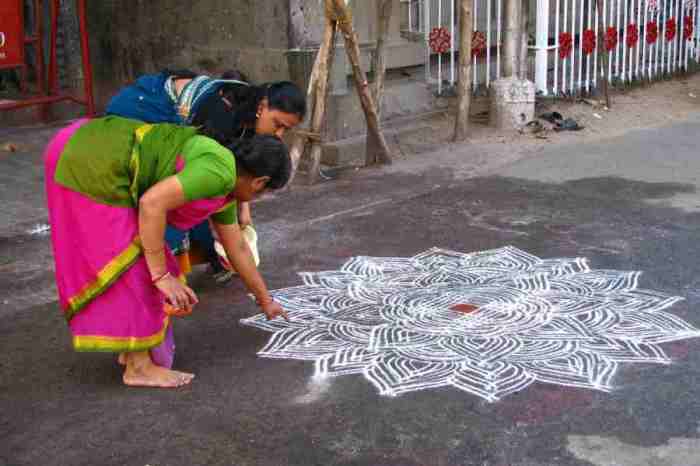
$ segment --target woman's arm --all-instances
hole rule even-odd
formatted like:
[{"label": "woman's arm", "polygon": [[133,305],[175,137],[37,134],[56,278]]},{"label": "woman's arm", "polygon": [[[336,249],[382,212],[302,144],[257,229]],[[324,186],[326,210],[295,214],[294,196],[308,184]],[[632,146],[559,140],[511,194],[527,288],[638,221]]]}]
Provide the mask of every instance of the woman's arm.
[{"label": "woman's arm", "polygon": [[167,269],[165,250],[165,233],[167,212],[184,204],[186,200],[181,183],[176,177],[172,176],[158,183],[152,187],[140,198],[138,207],[139,221],[139,234],[147,265],[155,286],[159,288],[174,307],[180,309],[185,309],[198,302],[196,295],[191,289],[183,285],[176,277],[170,276]]},{"label": "woman's arm", "polygon": [[273,319],[279,315],[288,320],[287,314],[278,303],[274,302],[261,275],[258,271],[247,243],[238,224],[227,225],[223,225],[213,222],[220,241],[226,252],[228,259],[232,266],[237,272],[246,286],[256,298],[256,301],[266,315],[268,319]]},{"label": "woman's arm", "polygon": [[238,202],[238,220],[241,230],[248,226],[252,224],[252,219],[250,207],[250,202]]}]

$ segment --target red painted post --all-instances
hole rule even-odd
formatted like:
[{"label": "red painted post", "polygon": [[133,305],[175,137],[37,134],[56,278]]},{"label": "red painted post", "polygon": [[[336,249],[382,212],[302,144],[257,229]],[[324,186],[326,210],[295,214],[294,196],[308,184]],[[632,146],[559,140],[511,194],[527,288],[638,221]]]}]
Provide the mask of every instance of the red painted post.
[{"label": "red painted post", "polygon": [[85,0],[77,0],[78,2],[79,21],[80,25],[81,48],[83,71],[85,96],[88,116],[92,116],[95,112],[93,92],[93,84],[89,45],[86,15],[86,4]]},{"label": "red painted post", "polygon": [[[34,0],[34,14],[35,30],[36,36],[34,36],[36,56],[36,74],[38,94],[43,96],[47,95],[45,69],[43,32],[44,34],[43,7],[43,0]],[[41,105],[39,109],[39,117],[41,121],[46,122],[49,116],[49,105]]]},{"label": "red painted post", "polygon": [[53,95],[57,93],[58,80],[57,75],[57,62],[56,51],[57,45],[58,9],[59,5],[58,4],[59,0],[50,0],[50,31],[49,58],[48,81],[48,87],[49,95]]}]

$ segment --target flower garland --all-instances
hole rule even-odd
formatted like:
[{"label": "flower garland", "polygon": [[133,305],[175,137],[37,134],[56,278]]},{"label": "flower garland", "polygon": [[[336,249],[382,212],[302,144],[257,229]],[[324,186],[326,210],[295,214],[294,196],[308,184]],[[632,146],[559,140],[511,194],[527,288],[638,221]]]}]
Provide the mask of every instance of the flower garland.
[{"label": "flower garland", "polygon": [[652,44],[656,42],[658,38],[658,24],[654,21],[649,21],[646,26],[646,40],[647,44]]},{"label": "flower garland", "polygon": [[684,23],[683,36],[686,41],[688,41],[692,40],[694,30],[693,19],[690,15],[686,15],[684,18]]},{"label": "flower garland", "polygon": [[596,38],[595,33],[592,29],[587,29],[583,32],[583,36],[582,45],[583,51],[586,55],[590,55],[595,50],[596,46]]},{"label": "flower garland", "polygon": [[472,57],[483,57],[486,52],[486,37],[483,31],[474,31],[472,38]]},{"label": "flower garland", "polygon": [[639,39],[639,35],[638,26],[635,24],[629,24],[627,27],[627,39],[626,43],[628,48],[634,48],[637,44]]},{"label": "flower garland", "polygon": [[571,33],[567,32],[561,32],[559,36],[559,55],[561,59],[566,59],[571,53],[573,46],[573,41]]},{"label": "flower garland", "polygon": [[665,36],[667,41],[671,41],[675,38],[676,34],[676,22],[674,18],[669,18],[666,22],[666,31]]},{"label": "flower garland", "polygon": [[611,52],[617,46],[618,42],[618,33],[614,26],[609,26],[606,31],[604,39],[604,44],[606,51]]}]

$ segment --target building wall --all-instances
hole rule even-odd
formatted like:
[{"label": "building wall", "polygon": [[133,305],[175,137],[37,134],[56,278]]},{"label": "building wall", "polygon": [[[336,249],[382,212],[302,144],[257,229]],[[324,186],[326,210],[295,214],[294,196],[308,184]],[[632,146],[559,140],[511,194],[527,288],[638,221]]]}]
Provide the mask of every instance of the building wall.
[{"label": "building wall", "polygon": [[92,57],[99,103],[103,103],[116,88],[144,73],[156,72],[165,68],[187,68],[199,72],[215,73],[234,68],[242,70],[255,82],[289,78],[289,71],[285,53],[288,48],[289,1],[275,0],[192,0],[185,2],[174,2],[170,0],[102,0],[87,3]]},{"label": "building wall", "polygon": [[[96,101],[99,111],[119,88],[145,73],[156,72],[165,68],[185,68],[213,74],[232,68],[240,69],[256,82],[284,79],[292,79],[302,85],[311,69],[315,52],[320,42],[324,21],[323,3],[319,0],[191,0],[187,2],[174,2],[170,0],[101,0],[88,3],[88,19]],[[364,120],[352,85],[349,81],[350,70],[340,35],[331,85],[332,97],[325,133],[329,141],[355,136],[364,132]],[[424,44],[406,39],[401,33],[401,0],[395,0],[388,46],[388,68],[398,68],[423,64],[425,57]],[[388,119],[430,110],[433,100],[420,81],[387,90],[383,115]],[[376,33],[376,0],[353,0],[355,26],[360,38],[363,66],[369,72]],[[66,58],[73,72],[64,84],[79,90],[82,83],[79,62],[79,42],[66,40]],[[422,92],[411,91],[411,86],[418,86]]]}]

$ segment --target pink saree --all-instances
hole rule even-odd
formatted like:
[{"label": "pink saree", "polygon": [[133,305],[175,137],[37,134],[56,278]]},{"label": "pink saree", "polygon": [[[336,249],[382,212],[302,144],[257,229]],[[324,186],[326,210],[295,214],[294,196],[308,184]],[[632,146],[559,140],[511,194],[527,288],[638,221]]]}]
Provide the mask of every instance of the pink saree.
[{"label": "pink saree", "polygon": [[[128,352],[149,350],[155,363],[165,367],[173,366],[174,346],[171,321],[164,310],[164,296],[152,285],[150,274],[143,256],[138,235],[138,211],[134,208],[102,204],[81,193],[57,184],[54,180],[54,174],[63,150],[73,134],[89,120],[82,119],[58,132],[46,148],[45,156],[46,190],[59,301],[71,329],[73,346],[76,351]],[[180,228],[189,228],[201,222],[232,200],[223,197],[191,202],[169,213],[168,220]],[[181,276],[177,262],[166,247],[168,269],[174,276]],[[184,168],[184,162],[179,157],[177,170]]]}]

